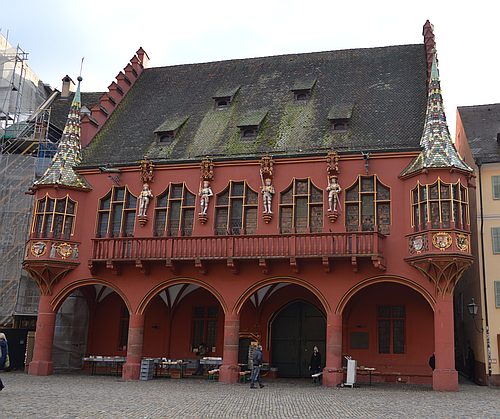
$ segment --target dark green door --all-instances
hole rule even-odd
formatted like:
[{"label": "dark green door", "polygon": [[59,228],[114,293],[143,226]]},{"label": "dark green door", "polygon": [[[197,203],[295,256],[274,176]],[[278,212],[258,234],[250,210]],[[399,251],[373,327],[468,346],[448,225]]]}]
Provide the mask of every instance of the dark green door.
[{"label": "dark green door", "polygon": [[312,352],[314,346],[318,346],[322,359],[322,366],[324,366],[326,325],[325,317],[314,305],[302,301],[298,301],[286,306],[275,318],[272,323],[271,351],[272,357],[272,366],[278,368],[278,373],[280,377],[305,377],[310,375],[308,368]]}]

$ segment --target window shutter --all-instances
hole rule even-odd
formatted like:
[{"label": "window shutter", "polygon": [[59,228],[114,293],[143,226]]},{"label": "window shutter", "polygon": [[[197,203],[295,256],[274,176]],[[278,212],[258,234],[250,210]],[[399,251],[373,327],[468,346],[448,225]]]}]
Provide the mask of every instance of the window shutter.
[{"label": "window shutter", "polygon": [[500,281],[496,281],[494,282],[495,298],[495,306],[496,308],[500,308]]},{"label": "window shutter", "polygon": [[492,183],[493,195],[493,199],[500,199],[500,176],[492,176]]}]

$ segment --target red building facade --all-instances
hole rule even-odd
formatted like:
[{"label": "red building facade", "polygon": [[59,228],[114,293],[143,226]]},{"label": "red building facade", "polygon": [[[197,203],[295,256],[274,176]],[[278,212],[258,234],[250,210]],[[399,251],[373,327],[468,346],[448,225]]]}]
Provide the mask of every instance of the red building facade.
[{"label": "red building facade", "polygon": [[[450,140],[443,109],[431,25],[424,26],[424,45],[355,50],[150,69],[143,69],[145,55],[141,48],[132,67],[140,67],[135,84],[80,153],[79,89],[56,157],[45,175],[34,186],[37,202],[24,265],[41,289],[34,358],[29,367],[30,374],[52,374],[57,314],[70,298],[80,300],[85,338],[81,354],[126,356],[123,378],[138,379],[141,357],[196,358],[194,351],[202,341],[209,347],[209,356],[222,356],[220,381],[235,383],[250,340],[262,342],[265,357],[281,377],[305,377],[313,346],[318,346],[323,357],[323,384],[332,386],[343,381],[343,359],[346,354],[358,360],[358,365],[376,368],[376,380],[432,383],[435,390],[458,390],[458,380],[454,365],[453,290],[462,273],[472,262],[469,234],[468,184],[471,172],[457,154]],[[437,360],[434,372],[427,363],[432,352]]]}]

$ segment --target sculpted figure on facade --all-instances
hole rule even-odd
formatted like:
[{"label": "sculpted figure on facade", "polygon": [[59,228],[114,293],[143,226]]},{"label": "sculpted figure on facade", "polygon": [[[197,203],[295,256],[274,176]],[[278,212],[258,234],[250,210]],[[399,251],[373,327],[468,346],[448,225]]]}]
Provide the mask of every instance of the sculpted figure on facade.
[{"label": "sculpted figure on facade", "polygon": [[328,212],[337,212],[337,204],[341,205],[340,204],[339,194],[342,189],[339,184],[336,176],[331,176],[328,181],[328,185],[326,189],[328,193]]},{"label": "sculpted figure on facade", "polygon": [[206,215],[207,213],[208,208],[210,199],[213,195],[209,180],[205,180],[201,183],[199,192],[200,200],[200,215]]},{"label": "sculpted figure on facade", "polygon": [[139,195],[139,207],[138,216],[141,217],[145,217],[148,215],[146,215],[150,200],[153,196],[152,192],[149,187],[148,183],[144,183],[143,188],[140,194]]},{"label": "sculpted figure on facade", "polygon": [[274,162],[270,156],[266,155],[267,156],[262,157],[260,164],[261,190],[263,201],[263,217],[266,223],[270,222],[272,215],[272,200],[275,193],[275,189],[273,185],[273,170]]},{"label": "sculpted figure on facade", "polygon": [[339,195],[342,189],[338,181],[339,169],[339,157],[338,153],[334,151],[330,151],[327,155],[326,159],[327,167],[327,185],[326,190],[328,194],[328,216],[331,222],[335,222],[338,218],[340,206],[340,200]]}]

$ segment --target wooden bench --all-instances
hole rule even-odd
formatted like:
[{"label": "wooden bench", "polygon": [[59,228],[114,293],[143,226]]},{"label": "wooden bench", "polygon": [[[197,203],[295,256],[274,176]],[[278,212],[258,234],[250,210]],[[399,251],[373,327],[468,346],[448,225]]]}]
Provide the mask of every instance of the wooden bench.
[{"label": "wooden bench", "polygon": [[246,383],[250,380],[251,372],[249,371],[243,371],[239,372],[239,382],[242,383]]},{"label": "wooden bench", "polygon": [[321,384],[321,381],[323,373],[321,372],[314,374],[311,375],[313,385],[314,384]]},{"label": "wooden bench", "polygon": [[220,369],[213,369],[208,371],[208,380],[212,381],[216,381],[219,379],[219,375]]}]

